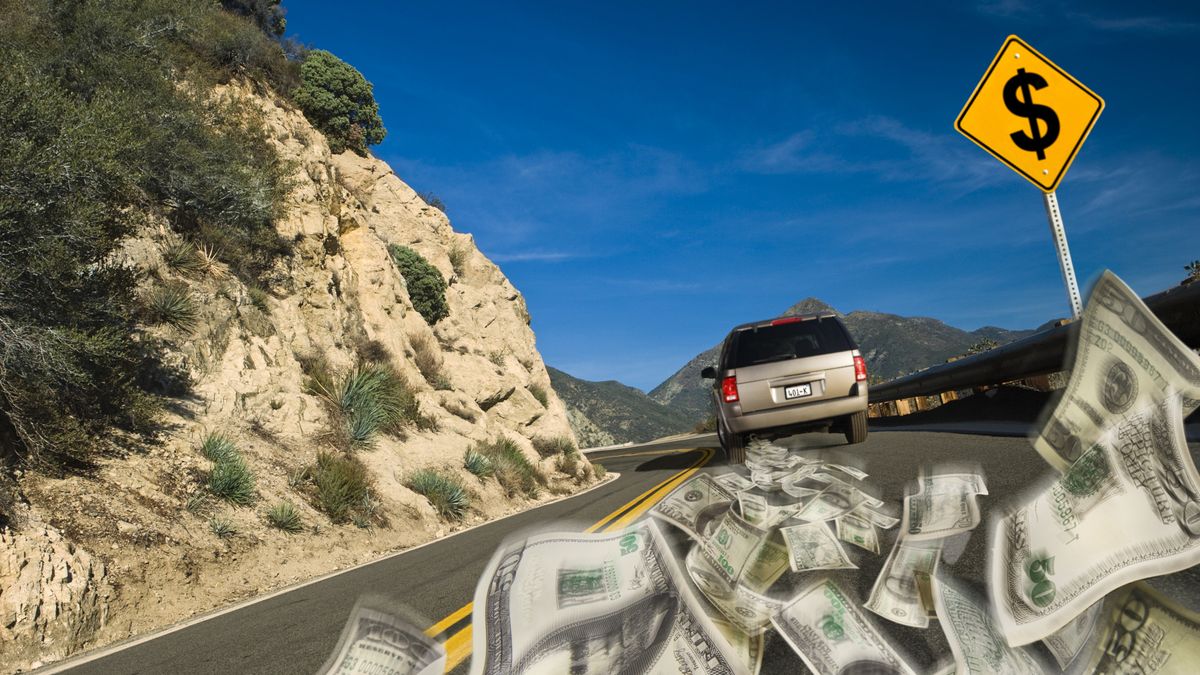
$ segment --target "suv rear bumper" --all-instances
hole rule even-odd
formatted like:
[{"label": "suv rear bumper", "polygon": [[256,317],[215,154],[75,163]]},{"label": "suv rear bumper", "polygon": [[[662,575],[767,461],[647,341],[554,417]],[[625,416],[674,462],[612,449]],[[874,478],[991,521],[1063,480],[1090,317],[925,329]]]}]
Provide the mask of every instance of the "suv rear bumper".
[{"label": "suv rear bumper", "polygon": [[859,388],[863,391],[859,395],[801,404],[784,408],[747,413],[724,415],[730,430],[735,433],[744,433],[829,420],[867,410],[868,396],[863,386]]}]

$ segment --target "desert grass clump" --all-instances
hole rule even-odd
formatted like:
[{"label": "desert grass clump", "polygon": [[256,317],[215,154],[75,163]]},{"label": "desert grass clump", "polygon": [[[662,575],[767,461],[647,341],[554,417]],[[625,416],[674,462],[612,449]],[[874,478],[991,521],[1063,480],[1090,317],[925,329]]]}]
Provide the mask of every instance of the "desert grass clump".
[{"label": "desert grass clump", "polygon": [[298,513],[292,503],[284,501],[277,504],[268,511],[266,516],[270,525],[278,529],[287,533],[295,533],[303,530],[303,524]]},{"label": "desert grass clump", "polygon": [[417,493],[425,496],[439,515],[452,520],[460,520],[466,513],[470,506],[470,498],[465,487],[455,474],[427,468],[415,471],[404,482],[405,486]]},{"label": "desert grass clump", "polygon": [[494,350],[488,353],[488,358],[492,363],[498,367],[502,367],[505,365],[506,353],[502,350]]},{"label": "desert grass clump", "polygon": [[218,537],[223,539],[234,536],[237,532],[235,526],[228,519],[215,517],[209,520],[210,530]]},{"label": "desert grass clump", "polygon": [[510,497],[520,494],[530,497],[536,497],[546,482],[546,478],[542,473],[525,455],[519,446],[513,441],[505,437],[498,437],[490,441],[479,443],[473,446],[476,451],[484,455],[491,461],[493,468],[493,475]]},{"label": "desert grass clump", "polygon": [[217,432],[213,432],[205,436],[200,446],[200,452],[207,459],[215,463],[219,463],[236,457],[238,453],[236,446],[228,436]]},{"label": "desert grass clump", "polygon": [[198,314],[198,308],[190,292],[185,286],[176,284],[157,286],[149,292],[145,300],[145,307],[148,318],[153,323],[163,325],[169,325],[183,331],[190,331],[196,322]]},{"label": "desert grass clump", "polygon": [[355,351],[360,361],[366,363],[376,363],[383,364],[390,363],[392,358],[391,351],[380,341],[363,337],[358,339],[354,343]]},{"label": "desert grass clump", "polygon": [[539,456],[544,458],[559,455],[565,456],[577,452],[577,448],[572,440],[565,436],[557,436],[553,437],[536,437],[532,439],[532,443]]},{"label": "desert grass clump", "polygon": [[473,447],[466,449],[464,456],[464,467],[471,473],[481,479],[485,479],[494,474],[494,468],[490,459],[485,455],[481,453]]},{"label": "desert grass clump", "polygon": [[528,386],[528,390],[543,408],[548,407],[549,403],[548,394],[544,387],[536,383],[533,383]]},{"label": "desert grass clump", "polygon": [[179,239],[167,245],[163,251],[163,259],[167,267],[176,272],[185,275],[197,275],[205,272],[205,265],[198,252],[196,246],[191,241],[184,239]]},{"label": "desert grass clump", "polygon": [[345,428],[351,447],[370,447],[376,434],[410,423],[422,423],[424,418],[420,413],[419,404],[404,377],[392,369],[379,364],[366,364],[355,369],[344,378],[332,397],[333,402],[345,421]]},{"label": "desert grass clump", "polygon": [[215,463],[209,475],[207,486],[210,493],[217,497],[235,505],[242,506],[252,503],[255,498],[255,479],[253,473],[240,455],[235,454]]},{"label": "desert grass clump", "polygon": [[607,474],[607,470],[605,466],[601,464],[592,464],[593,472],[597,480],[601,480],[605,478]]},{"label": "desert grass clump", "polygon": [[265,314],[270,314],[269,298],[270,298],[269,292],[263,286],[252,283],[246,287],[247,297],[251,305]]},{"label": "desert grass clump", "polygon": [[449,249],[448,257],[455,274],[460,276],[464,274],[466,267],[468,252],[465,247],[455,244]]},{"label": "desert grass clump", "polygon": [[409,339],[414,352],[414,361],[416,366],[428,383],[435,385],[443,378],[441,357],[439,348],[429,336],[424,334],[417,334]]},{"label": "desert grass clump", "polygon": [[474,423],[478,417],[476,413],[470,407],[452,399],[443,403],[443,407],[452,414],[468,422]]},{"label": "desert grass clump", "polygon": [[579,452],[574,451],[569,453],[563,454],[558,456],[555,461],[555,467],[560,472],[572,476],[576,476],[581,465]]},{"label": "desert grass clump", "polygon": [[303,390],[309,394],[330,397],[336,386],[331,368],[325,356],[318,353],[297,353],[295,357],[305,377],[303,384]]},{"label": "desert grass clump", "polygon": [[371,492],[371,482],[366,467],[354,457],[338,453],[323,453],[319,454],[315,465],[310,467],[309,474],[313,487],[313,502],[317,508],[328,515],[333,522],[338,523],[350,521],[352,517],[361,515],[362,506],[370,500]]}]

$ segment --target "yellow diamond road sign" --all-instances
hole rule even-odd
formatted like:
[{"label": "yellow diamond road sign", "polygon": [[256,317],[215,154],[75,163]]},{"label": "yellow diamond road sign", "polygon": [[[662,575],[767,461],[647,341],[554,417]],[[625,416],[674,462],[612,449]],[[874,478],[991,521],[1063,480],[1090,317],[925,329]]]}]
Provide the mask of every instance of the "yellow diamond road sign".
[{"label": "yellow diamond road sign", "polygon": [[1017,37],[1009,36],[955,122],[956,129],[1047,193],[1055,190],[1104,107],[1103,100],[1081,83]]}]

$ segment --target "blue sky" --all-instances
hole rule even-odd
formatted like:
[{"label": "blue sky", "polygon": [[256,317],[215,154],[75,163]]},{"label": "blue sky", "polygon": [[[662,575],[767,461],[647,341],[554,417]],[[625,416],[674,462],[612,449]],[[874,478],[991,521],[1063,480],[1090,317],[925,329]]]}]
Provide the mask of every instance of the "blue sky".
[{"label": "blue sky", "polygon": [[1200,257],[1200,134],[1194,121],[1200,106],[1200,12],[1194,5],[1025,2],[840,3],[595,2],[363,3],[285,0],[290,36],[343,57],[372,80],[389,137],[373,150],[415,189],[440,195],[456,230],[468,232],[526,296],[544,361],[577,376],[652,388],[737,323],[776,315],[801,298],[817,296],[844,312],[859,309],[935,317],[968,330],[986,325],[1023,329],[1069,313],[1039,191],[953,130],[952,122],[1006,36],[1016,33],[1102,96],[1107,107],[1058,192],[1080,281],[1085,287],[1103,268],[1111,268],[1143,296],[1179,282],[1186,262]]}]

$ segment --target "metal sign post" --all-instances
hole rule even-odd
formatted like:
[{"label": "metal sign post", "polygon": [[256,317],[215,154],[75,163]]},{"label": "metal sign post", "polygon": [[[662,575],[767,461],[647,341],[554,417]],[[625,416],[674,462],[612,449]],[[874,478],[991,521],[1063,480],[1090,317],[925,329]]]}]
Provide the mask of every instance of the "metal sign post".
[{"label": "metal sign post", "polygon": [[1065,232],[1065,228],[1055,191],[1043,193],[1044,203],[1048,217],[1051,231],[1057,252],[1059,264],[1071,307],[1073,319],[1078,319],[1082,312],[1082,301]]}]

